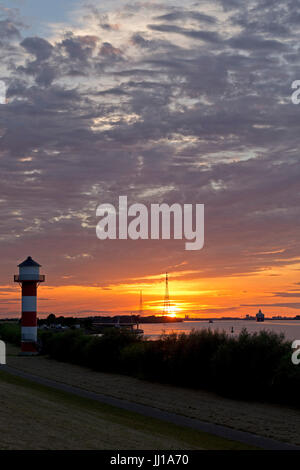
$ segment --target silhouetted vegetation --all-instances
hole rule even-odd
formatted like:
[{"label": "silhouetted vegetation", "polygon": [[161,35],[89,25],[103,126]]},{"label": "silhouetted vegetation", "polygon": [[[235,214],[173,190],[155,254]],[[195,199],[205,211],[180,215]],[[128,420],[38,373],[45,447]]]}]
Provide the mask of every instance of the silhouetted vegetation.
[{"label": "silhouetted vegetation", "polygon": [[21,328],[20,324],[16,323],[1,323],[0,326],[0,339],[4,340],[6,342],[16,345],[20,345],[21,337]]},{"label": "silhouetted vegetation", "polygon": [[38,325],[40,326],[44,325],[49,327],[52,326],[59,326],[57,325],[63,326],[72,327],[77,324],[81,325],[83,327],[88,327],[92,324],[92,319],[88,318],[81,318],[69,316],[66,317],[62,316],[58,316],[58,318],[55,314],[51,313],[52,314],[49,314],[47,318],[39,318],[38,321]]},{"label": "silhouetted vegetation", "polygon": [[[63,332],[40,331],[39,334],[43,347],[42,351],[53,359],[87,366],[97,371],[119,373],[134,376],[142,379],[186,387],[206,389],[231,398],[276,402],[297,405],[297,392],[300,386],[300,366],[293,365],[291,361],[291,343],[285,340],[283,335],[265,331],[250,334],[244,329],[237,338],[222,332],[208,330],[194,331],[189,334],[180,334],[162,335],[158,341],[146,341],[140,336],[111,328],[106,330],[102,336],[87,335],[81,330],[70,330]],[[1,324],[0,329],[0,337],[8,342],[19,343],[20,333],[18,325]]]}]

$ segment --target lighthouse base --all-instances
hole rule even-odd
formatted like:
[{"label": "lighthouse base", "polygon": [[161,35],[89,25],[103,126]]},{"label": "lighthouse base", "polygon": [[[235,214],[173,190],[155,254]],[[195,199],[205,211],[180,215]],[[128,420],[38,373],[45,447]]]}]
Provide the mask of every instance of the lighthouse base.
[{"label": "lighthouse base", "polygon": [[21,351],[20,355],[23,356],[29,356],[38,355],[37,344],[36,342],[23,342],[22,340],[21,345]]},{"label": "lighthouse base", "polygon": [[37,353],[31,353],[21,352],[17,355],[20,357],[31,357],[36,356],[39,354]]}]

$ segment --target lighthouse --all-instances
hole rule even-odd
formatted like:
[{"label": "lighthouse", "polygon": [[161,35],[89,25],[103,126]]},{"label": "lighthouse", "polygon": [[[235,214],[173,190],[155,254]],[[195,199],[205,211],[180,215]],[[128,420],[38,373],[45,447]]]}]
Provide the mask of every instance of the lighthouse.
[{"label": "lighthouse", "polygon": [[40,274],[40,265],[29,256],[25,261],[18,265],[19,270],[19,274],[14,276],[14,282],[18,282],[21,286],[22,290],[22,307],[21,330],[21,353],[24,355],[32,355],[37,354],[37,288],[40,283],[45,281],[45,276]]}]

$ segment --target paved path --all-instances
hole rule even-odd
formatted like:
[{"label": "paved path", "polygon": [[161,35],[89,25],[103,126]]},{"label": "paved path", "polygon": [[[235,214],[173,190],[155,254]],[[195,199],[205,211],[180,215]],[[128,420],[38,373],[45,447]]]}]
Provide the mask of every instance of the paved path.
[{"label": "paved path", "polygon": [[237,430],[223,426],[198,420],[144,405],[125,400],[115,398],[107,395],[90,392],[81,388],[76,387],[35,375],[30,374],[10,366],[0,365],[0,369],[13,375],[24,378],[45,386],[73,394],[81,397],[90,399],[119,408],[146,416],[154,418],[180,426],[187,427],[200,431],[231,440],[240,442],[267,450],[300,450],[299,446],[280,442],[272,439],[260,436],[247,432]]}]

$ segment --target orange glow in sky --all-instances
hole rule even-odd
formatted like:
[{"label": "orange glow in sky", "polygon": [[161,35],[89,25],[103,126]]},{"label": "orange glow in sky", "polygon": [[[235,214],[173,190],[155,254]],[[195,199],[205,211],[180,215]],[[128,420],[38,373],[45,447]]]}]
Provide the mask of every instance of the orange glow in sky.
[{"label": "orange glow in sky", "polygon": [[[295,276],[300,268],[300,264],[290,267],[271,269],[250,275],[221,277],[202,279],[195,273],[187,271],[176,271],[169,273],[170,306],[170,316],[183,317],[187,315],[192,318],[254,315],[260,307],[268,315],[288,315],[293,316],[297,314],[297,310],[286,306],[273,308],[274,303],[284,303],[284,291],[289,289],[295,281]],[[81,316],[102,315],[139,314],[139,291],[143,292],[143,315],[163,315],[163,305],[165,289],[164,274],[158,274],[136,279],[130,279],[126,282],[112,283],[106,286],[56,285],[51,285],[51,278],[46,279],[46,283],[40,286],[38,290],[38,311],[40,316],[44,316],[50,313]],[[7,314],[13,313],[19,316],[21,293],[18,285],[7,285],[2,287],[0,295],[3,305],[7,302]]]}]

